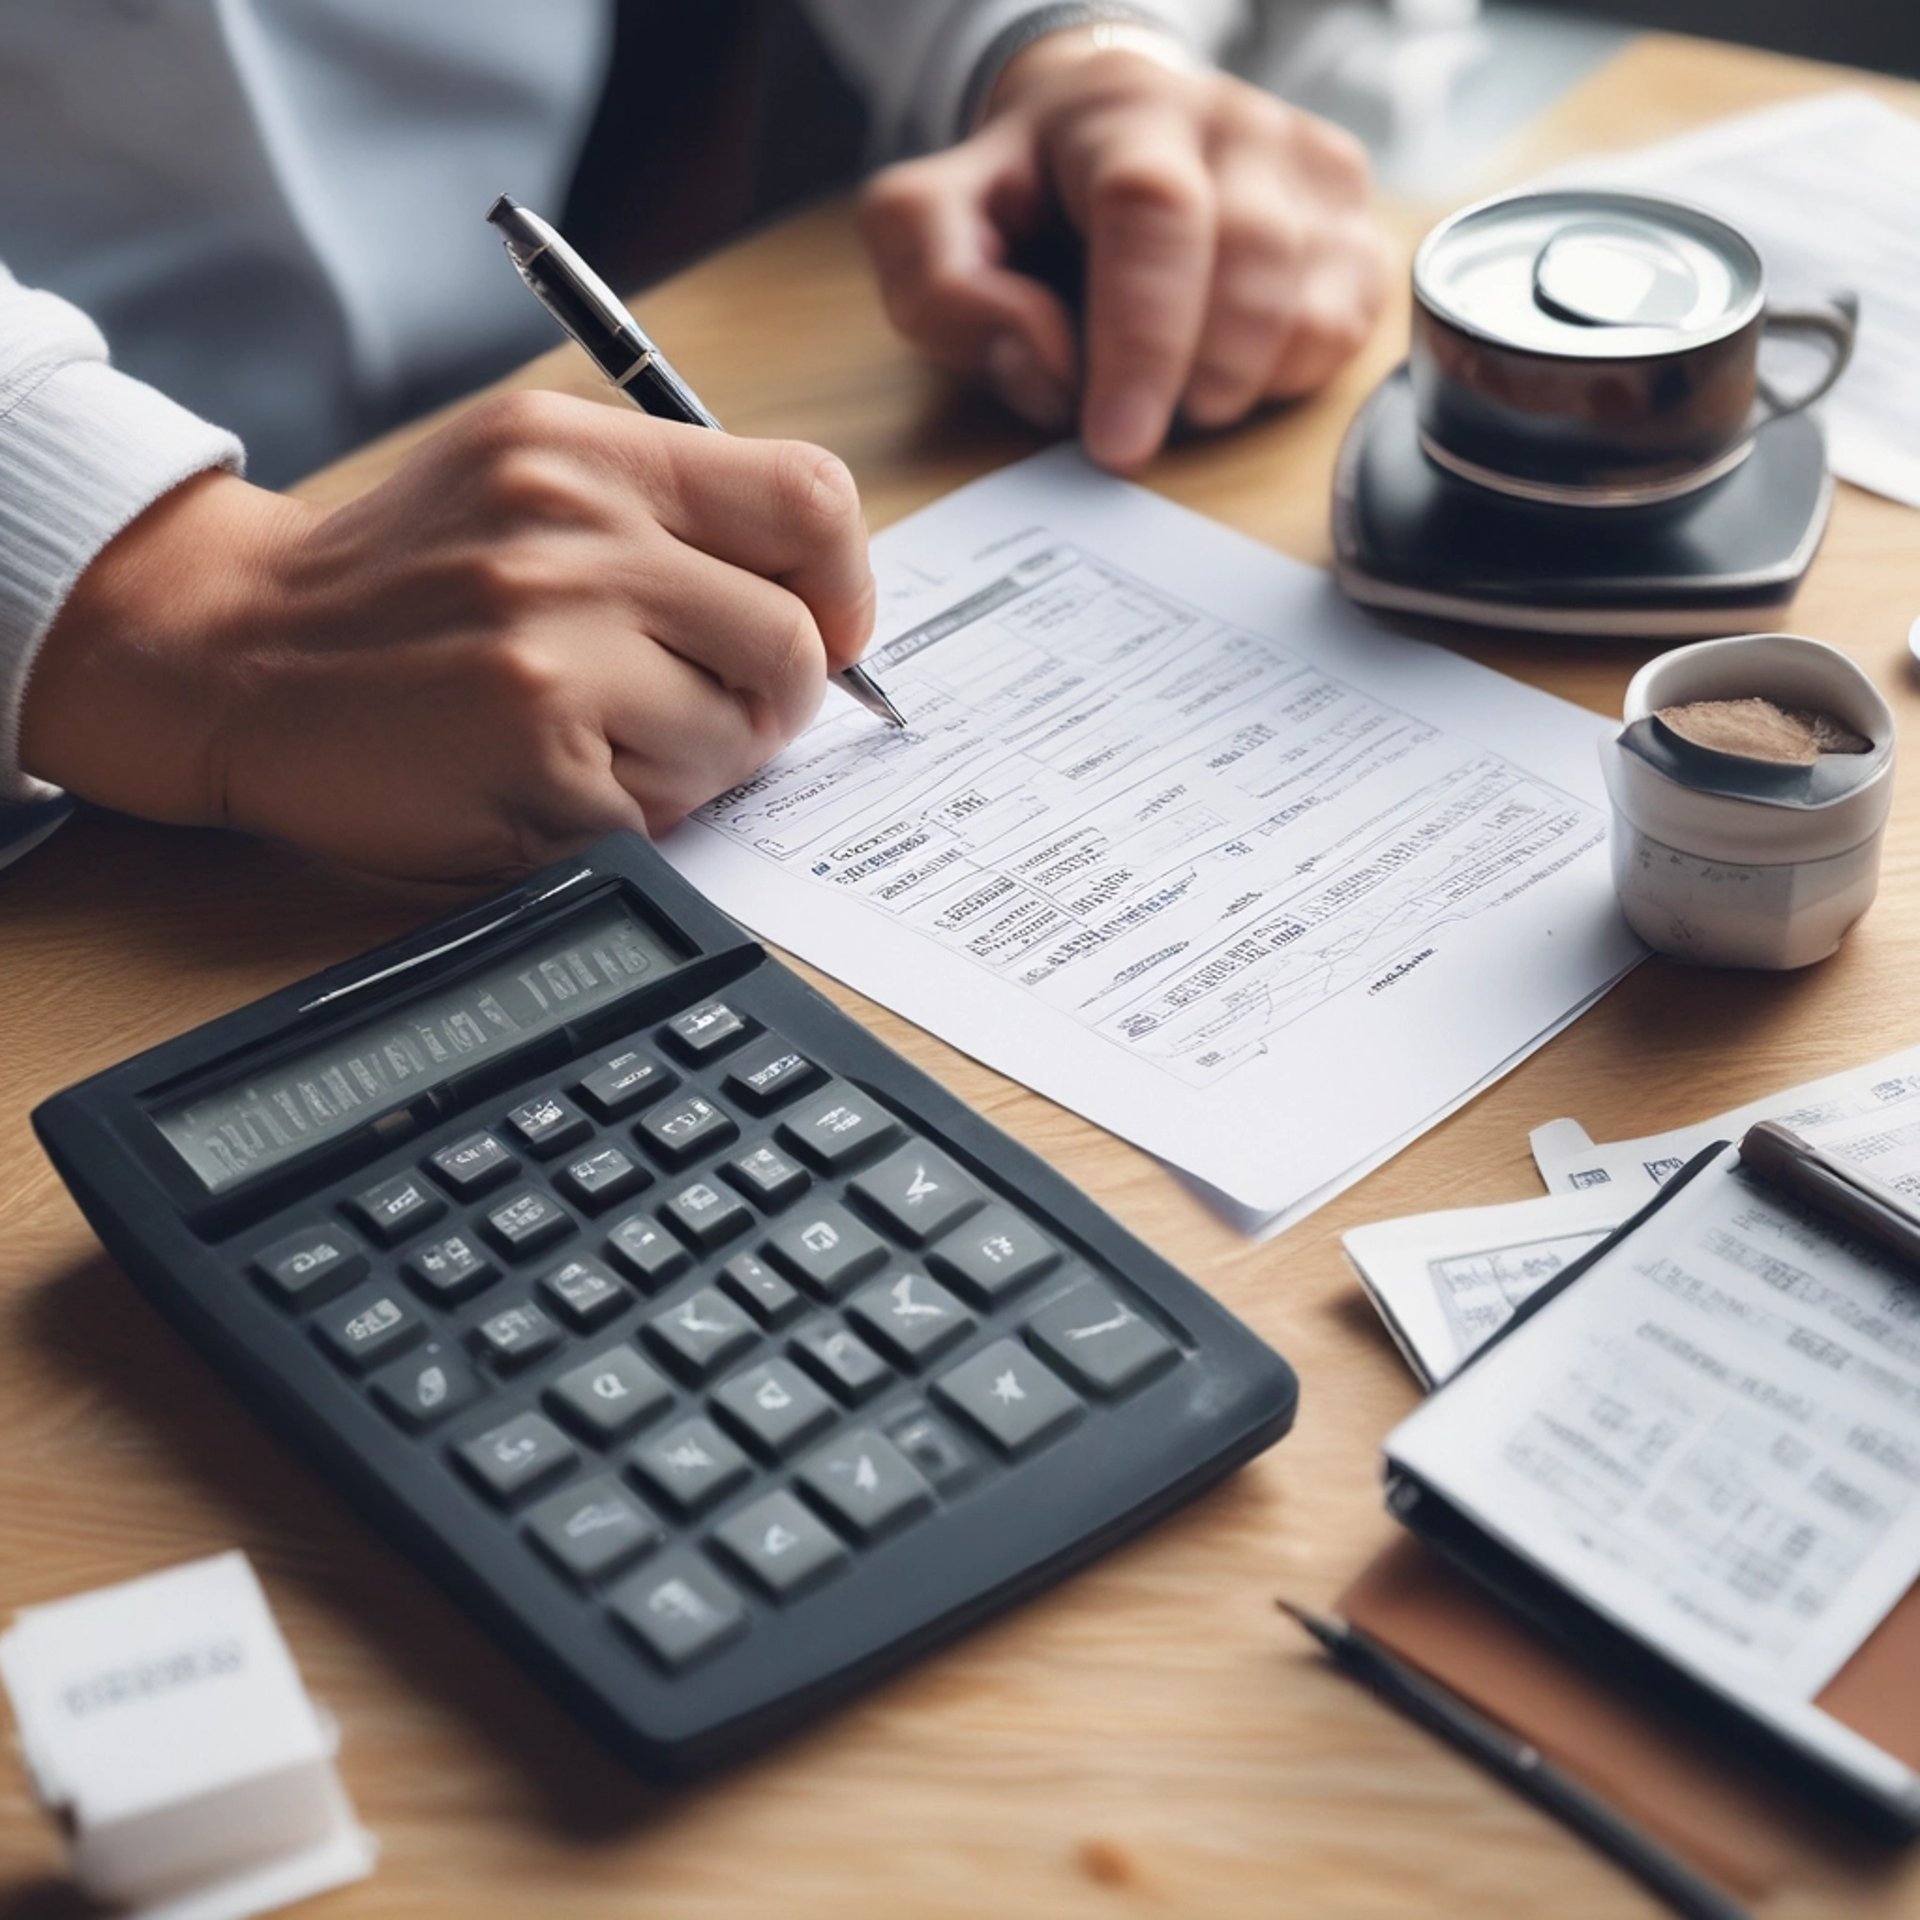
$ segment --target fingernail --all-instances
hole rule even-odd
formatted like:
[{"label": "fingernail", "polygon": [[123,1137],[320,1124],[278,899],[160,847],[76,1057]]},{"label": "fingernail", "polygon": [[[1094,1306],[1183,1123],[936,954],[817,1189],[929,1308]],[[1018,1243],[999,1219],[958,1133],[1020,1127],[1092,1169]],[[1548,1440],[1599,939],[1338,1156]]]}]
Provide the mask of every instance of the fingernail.
[{"label": "fingernail", "polygon": [[1063,430],[1071,417],[1071,398],[1064,386],[1042,366],[1027,342],[1018,335],[1009,333],[994,337],[985,356],[987,376],[1004,403],[1023,418],[1045,431]]},{"label": "fingernail", "polygon": [[1165,412],[1149,393],[1137,388],[1121,390],[1092,412],[1084,428],[1089,451],[1098,462],[1109,467],[1128,468],[1141,464],[1157,450],[1166,426]]}]

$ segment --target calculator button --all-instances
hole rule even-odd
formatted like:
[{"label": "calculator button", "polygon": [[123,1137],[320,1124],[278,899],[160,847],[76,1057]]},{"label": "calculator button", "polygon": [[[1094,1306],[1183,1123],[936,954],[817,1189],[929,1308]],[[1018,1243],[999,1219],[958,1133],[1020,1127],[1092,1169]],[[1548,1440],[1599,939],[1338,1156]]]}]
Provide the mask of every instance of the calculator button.
[{"label": "calculator button", "polygon": [[404,1264],[404,1271],[417,1290],[429,1299],[444,1304],[455,1303],[482,1290],[499,1275],[496,1265],[464,1235],[454,1234],[416,1249]]},{"label": "calculator button", "polygon": [[285,1302],[303,1306],[321,1303],[367,1275],[368,1259],[359,1242],[341,1227],[315,1224],[280,1238],[254,1256],[254,1270],[272,1291]]},{"label": "calculator button", "polygon": [[743,1253],[728,1261],[722,1273],[720,1285],[755,1314],[763,1324],[775,1328],[805,1310],[806,1300],[789,1283],[771,1270],[755,1255]]},{"label": "calculator button", "polygon": [[886,1275],[863,1289],[848,1305],[847,1312],[883,1349],[905,1364],[924,1364],[962,1339],[975,1325],[973,1315],[951,1292],[919,1271],[910,1269]]},{"label": "calculator button", "polygon": [[746,1455],[709,1420],[694,1417],[634,1446],[628,1456],[629,1467],[680,1514],[687,1515],[704,1508],[745,1482],[753,1471]]},{"label": "calculator button", "polygon": [[1025,1345],[1002,1338],[936,1381],[933,1392],[1010,1454],[1022,1452],[1079,1417],[1084,1405]]},{"label": "calculator button", "polygon": [[480,1380],[467,1360],[452,1349],[435,1342],[405,1362],[377,1374],[370,1383],[374,1399],[390,1417],[409,1432],[423,1432],[475,1401],[481,1392]]},{"label": "calculator button", "polygon": [[1179,1350],[1168,1338],[1104,1287],[1085,1283],[1043,1309],[1026,1329],[1034,1344],[1077,1385],[1096,1394],[1113,1395],[1139,1383],[1176,1359]]},{"label": "calculator button", "polygon": [[776,1037],[765,1039],[734,1062],[725,1081],[727,1091],[752,1112],[762,1115],[820,1084],[824,1074],[816,1064]]},{"label": "calculator button", "polygon": [[607,1247],[617,1262],[648,1291],[656,1290],[692,1263],[686,1249],[650,1216],[637,1213],[612,1227]]},{"label": "calculator button", "polygon": [[920,1247],[984,1205],[986,1194],[945,1155],[922,1143],[914,1142],[892,1153],[853,1182],[850,1191],[870,1213],[910,1246]]},{"label": "calculator button", "polygon": [[577,1450],[553,1424],[539,1413],[525,1412],[455,1448],[455,1457],[481,1488],[501,1503],[512,1501],[559,1477],[578,1459]]},{"label": "calculator button", "polygon": [[562,1328],[538,1306],[527,1300],[507,1306],[481,1321],[473,1331],[477,1346],[503,1371],[517,1370],[560,1344],[564,1336]]},{"label": "calculator button", "polygon": [[538,1189],[522,1189],[496,1206],[485,1216],[485,1229],[489,1237],[510,1257],[523,1259],[565,1237],[573,1228],[573,1220],[557,1203]]},{"label": "calculator button", "polygon": [[767,1212],[776,1211],[811,1186],[811,1175],[779,1148],[763,1143],[729,1161],[724,1168],[725,1176]]},{"label": "calculator button", "polygon": [[758,1585],[776,1600],[792,1597],[850,1563],[848,1551],[824,1525],[791,1494],[782,1489],[756,1500],[723,1523],[715,1532],[715,1543]]},{"label": "calculator button", "polygon": [[936,1489],[954,1490],[974,1475],[975,1462],[947,1422],[923,1409],[917,1409],[889,1426],[890,1438]]},{"label": "calculator button", "polygon": [[794,1343],[797,1355],[829,1386],[855,1405],[881,1389],[892,1376],[890,1367],[864,1340],[846,1328],[826,1324],[805,1330]]},{"label": "calculator button", "polygon": [[991,1305],[1003,1296],[1055,1267],[1061,1258],[1059,1249],[1019,1214],[1004,1205],[994,1205],[933,1247],[927,1256],[935,1271],[978,1301]]},{"label": "calculator button", "polygon": [[522,1145],[538,1157],[549,1158],[590,1137],[591,1125],[585,1114],[563,1095],[554,1092],[541,1095],[514,1109],[506,1118],[507,1131]]},{"label": "calculator button", "polygon": [[416,1344],[426,1334],[426,1317],[396,1289],[365,1288],[328,1308],[314,1323],[314,1332],[335,1357],[354,1372],[361,1372]]},{"label": "calculator button", "polygon": [[875,1234],[840,1207],[832,1204],[807,1209],[765,1243],[769,1256],[792,1277],[827,1297],[837,1297],[885,1263],[888,1250]]},{"label": "calculator button", "polygon": [[735,1194],[702,1180],[691,1185],[668,1201],[662,1211],[669,1223],[696,1249],[709,1250],[747,1230],[753,1224],[753,1215]]},{"label": "calculator button", "polygon": [[651,1184],[652,1173],[616,1145],[596,1150],[569,1162],[555,1182],[588,1211],[596,1213]]},{"label": "calculator button", "polygon": [[891,1115],[863,1093],[843,1081],[831,1081],[823,1091],[787,1117],[779,1129],[781,1139],[817,1167],[831,1172],[852,1164],[898,1139],[901,1129]]},{"label": "calculator button", "polygon": [[676,1085],[678,1076],[658,1060],[643,1052],[627,1049],[610,1057],[583,1078],[576,1089],[586,1104],[604,1119],[614,1119],[649,1099],[656,1099]]},{"label": "calculator button", "polygon": [[456,1197],[469,1198],[482,1192],[508,1177],[518,1165],[516,1158],[494,1134],[484,1131],[468,1137],[438,1151],[431,1156],[429,1164],[436,1176]]},{"label": "calculator button", "polygon": [[615,1315],[633,1298],[629,1291],[601,1262],[590,1257],[569,1259],[541,1278],[540,1289],[569,1323],[585,1331]]},{"label": "calculator button", "polygon": [[870,1428],[861,1428],[832,1441],[799,1466],[798,1481],[861,1540],[871,1540],[930,1510],[934,1500],[927,1480],[890,1440]]},{"label": "calculator button", "polygon": [[686,1094],[650,1109],[637,1124],[636,1135],[669,1166],[681,1166],[710,1148],[726,1144],[737,1137],[738,1128],[731,1117],[713,1103],[698,1094]]},{"label": "calculator button", "polygon": [[721,1384],[712,1394],[713,1404],[757,1446],[776,1457],[786,1455],[836,1419],[836,1408],[826,1395],[787,1361],[777,1359],[749,1369]]},{"label": "calculator button", "polygon": [[647,1323],[648,1334],[680,1371],[694,1378],[703,1377],[756,1343],[760,1335],[757,1326],[739,1307],[712,1287],[702,1287],[671,1310]]},{"label": "calculator button", "polygon": [[626,1437],[670,1405],[674,1393],[668,1382],[632,1348],[621,1344],[556,1377],[545,1393],[546,1404],[566,1423],[587,1439],[603,1446]]},{"label": "calculator button", "polygon": [[730,1588],[695,1556],[684,1551],[659,1560],[630,1577],[608,1595],[608,1605],[615,1616],[664,1667],[675,1672],[718,1650],[744,1631],[747,1623],[744,1607]]},{"label": "calculator button", "polygon": [[427,1187],[415,1174],[405,1174],[378,1184],[355,1195],[348,1204],[352,1211],[381,1244],[391,1245],[446,1214],[446,1201]]},{"label": "calculator button", "polygon": [[612,1475],[600,1475],[572,1486],[540,1502],[527,1514],[527,1530],[540,1550],[562,1571],[585,1583],[624,1567],[663,1541],[664,1535],[658,1523]]},{"label": "calculator button", "polygon": [[756,1024],[723,1002],[715,1000],[702,1003],[675,1016],[668,1022],[665,1036],[669,1045],[684,1058],[695,1061],[716,1057],[741,1043]]}]

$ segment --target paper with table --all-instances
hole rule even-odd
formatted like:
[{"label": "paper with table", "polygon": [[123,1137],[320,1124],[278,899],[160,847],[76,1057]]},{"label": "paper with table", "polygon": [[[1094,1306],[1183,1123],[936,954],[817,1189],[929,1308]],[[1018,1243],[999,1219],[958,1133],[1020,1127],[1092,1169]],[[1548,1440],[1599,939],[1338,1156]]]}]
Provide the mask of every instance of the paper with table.
[{"label": "paper with table", "polygon": [[1290,1217],[1336,1191],[1547,1038],[1641,957],[1611,895],[1594,716],[1446,652],[1390,633],[1344,602],[1328,577],[1097,470],[1064,448],[978,481],[879,537],[880,631],[868,661],[913,722],[904,734],[881,729],[838,694],[785,754],[667,838],[662,849],[688,879],[759,933],[1208,1184],[1250,1215]]}]

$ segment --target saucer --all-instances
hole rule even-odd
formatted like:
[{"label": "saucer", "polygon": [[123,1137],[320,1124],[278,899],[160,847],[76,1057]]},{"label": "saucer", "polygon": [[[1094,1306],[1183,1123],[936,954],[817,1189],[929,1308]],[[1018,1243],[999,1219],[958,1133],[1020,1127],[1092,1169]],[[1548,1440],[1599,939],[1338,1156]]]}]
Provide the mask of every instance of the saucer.
[{"label": "saucer", "polygon": [[1336,575],[1350,598],[1370,606],[1496,627],[1618,638],[1716,635],[1753,631],[1790,601],[1824,534],[1833,492],[1821,430],[1810,414],[1787,415],[1758,432],[1750,458],[1699,491],[1656,505],[1611,508],[1538,505],[1497,494],[1440,469],[1420,449],[1412,390],[1403,364],[1376,389],[1349,427],[1335,471],[1333,517]]}]

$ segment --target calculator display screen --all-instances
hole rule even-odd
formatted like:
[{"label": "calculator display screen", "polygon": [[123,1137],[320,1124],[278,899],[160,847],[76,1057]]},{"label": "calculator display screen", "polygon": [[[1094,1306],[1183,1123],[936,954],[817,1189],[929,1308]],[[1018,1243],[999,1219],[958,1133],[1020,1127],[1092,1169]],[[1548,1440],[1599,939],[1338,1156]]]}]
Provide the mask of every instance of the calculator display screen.
[{"label": "calculator display screen", "polygon": [[155,1125],[209,1190],[218,1192],[348,1132],[477,1064],[571,1021],[679,965],[681,958],[619,902],[607,902],[566,919],[547,933],[438,991],[430,992],[223,1087],[197,1088],[191,1098],[153,1111]]}]

